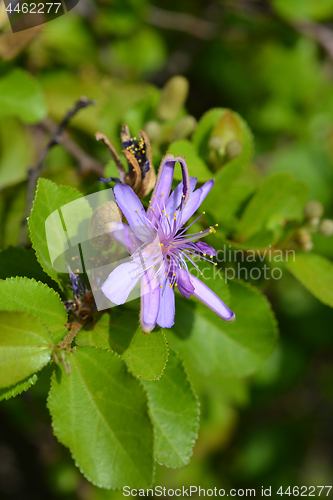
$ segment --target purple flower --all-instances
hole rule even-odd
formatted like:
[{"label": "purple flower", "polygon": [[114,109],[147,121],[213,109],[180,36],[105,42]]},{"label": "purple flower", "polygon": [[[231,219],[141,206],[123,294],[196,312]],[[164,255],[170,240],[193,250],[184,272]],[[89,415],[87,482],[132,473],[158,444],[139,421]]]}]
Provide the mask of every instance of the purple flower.
[{"label": "purple flower", "polygon": [[[130,225],[119,223],[113,224],[113,237],[123,244],[131,256],[130,261],[121,264],[113,270],[101,288],[103,292],[110,301],[118,305],[125,303],[129,294],[141,279],[141,308],[140,319],[143,332],[148,333],[157,325],[167,328],[173,327],[175,314],[175,286],[184,297],[188,298],[192,295],[201,301],[220,317],[227,321],[234,321],[235,315],[214,292],[196,277],[189,273],[188,266],[189,262],[199,270],[192,257],[199,256],[207,261],[206,254],[212,257],[216,255],[214,248],[199,240],[207,234],[215,231],[212,227],[198,233],[186,234],[187,230],[193,223],[187,227],[183,226],[199,207],[210,191],[214,184],[213,180],[207,182],[200,188],[195,190],[197,179],[189,178],[185,160],[182,156],[174,157],[168,153],[162,161],[155,188],[146,213],[139,199],[129,186],[118,183],[114,188],[114,194],[118,205]],[[181,164],[183,180],[170,195],[176,161]]]}]

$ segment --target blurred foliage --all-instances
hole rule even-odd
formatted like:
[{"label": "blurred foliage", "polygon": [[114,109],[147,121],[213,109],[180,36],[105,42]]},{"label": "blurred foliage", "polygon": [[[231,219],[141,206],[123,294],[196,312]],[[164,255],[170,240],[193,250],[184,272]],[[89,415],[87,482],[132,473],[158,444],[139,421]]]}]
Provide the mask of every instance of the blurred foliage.
[{"label": "blurred foliage", "polygon": [[[55,146],[45,160],[42,175],[52,182],[36,201],[51,213],[65,191],[75,200],[78,189],[86,194],[101,189],[96,171],[90,167],[92,158],[104,167],[104,177],[117,175],[104,146],[94,140],[96,130],[106,134],[117,150],[121,150],[119,135],[121,123],[127,123],[135,136],[143,128],[151,139],[155,169],[166,151],[186,156],[191,174],[197,176],[201,183],[214,176],[217,184],[205,204],[204,226],[218,222],[220,231],[208,241],[221,250],[224,244],[247,249],[294,248],[298,251],[311,250],[294,263],[274,262],[283,271],[281,280],[247,280],[268,297],[279,323],[280,339],[274,351],[259,368],[273,347],[272,339],[261,340],[276,328],[266,300],[250,285],[229,281],[231,296],[244,314],[230,334],[230,325],[217,326],[210,313],[186,301],[173,331],[167,333],[171,346],[181,354],[201,406],[201,429],[188,466],[175,470],[156,465],[155,483],[170,488],[194,485],[209,488],[251,488],[272,487],[272,492],[295,485],[332,485],[333,447],[332,287],[333,236],[325,237],[317,230],[319,221],[303,216],[305,202],[315,199],[323,204],[326,218],[333,218],[333,93],[332,0],[218,0],[206,3],[196,0],[191,3],[137,0],[82,1],[71,12],[40,28],[12,35],[2,3],[0,7],[0,241],[0,278],[19,276],[0,288],[4,330],[16,321],[13,310],[27,318],[37,303],[59,308],[62,279],[44,265],[39,251],[40,267],[31,250],[10,247],[29,243],[21,227],[26,210],[28,170],[36,166],[46,145],[50,131],[83,94],[98,104],[79,112],[70,123],[69,139],[90,156],[84,160],[65,143]],[[28,378],[11,394],[1,388],[2,399],[32,387],[17,398],[1,402],[0,461],[0,498],[24,500],[55,499],[105,500],[123,497],[121,493],[99,489],[86,481],[75,466],[67,449],[54,438],[45,404],[50,384],[51,366],[47,366],[36,376],[33,369],[23,375]],[[66,318],[51,318],[41,309],[42,321],[38,326],[45,338],[45,322],[62,339]],[[237,339],[237,363],[228,365],[228,343],[232,334]],[[87,336],[98,338],[99,332],[83,331],[76,344],[85,346]],[[185,387],[186,383],[175,354],[171,366]],[[164,357],[163,340],[152,335],[150,349],[159,349]],[[169,453],[170,443],[160,442],[157,460]],[[34,225],[39,223],[33,213],[29,222],[34,246]],[[74,437],[68,434],[59,439],[67,445]],[[177,456],[178,466],[187,463],[187,456]],[[253,349],[244,355],[243,346],[253,342]],[[23,285],[21,291],[11,286],[15,280]],[[229,293],[226,286],[218,292],[224,297]],[[145,434],[150,438],[147,423],[143,417]],[[56,391],[57,379],[52,377],[52,391]],[[32,277],[49,285],[33,284]],[[199,361],[204,357],[204,366],[197,372]],[[227,259],[221,267],[233,266]],[[192,337],[183,334],[192,327]],[[154,382],[143,382],[148,389]],[[65,404],[61,414],[67,418]],[[250,263],[241,263],[250,271]],[[190,435],[196,430],[193,421]]]}]

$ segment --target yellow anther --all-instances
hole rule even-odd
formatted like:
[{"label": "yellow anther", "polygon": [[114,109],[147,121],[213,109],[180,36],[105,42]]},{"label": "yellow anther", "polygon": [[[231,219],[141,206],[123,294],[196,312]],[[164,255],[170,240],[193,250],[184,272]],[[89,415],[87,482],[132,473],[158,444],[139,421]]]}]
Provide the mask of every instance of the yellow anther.
[{"label": "yellow anther", "polygon": [[136,275],[139,275],[139,273],[136,273]]},{"label": "yellow anther", "polygon": [[164,211],[166,210],[162,210],[162,213],[166,212]]},{"label": "yellow anther", "polygon": [[182,197],[185,198],[185,195],[183,193]]},{"label": "yellow anther", "polygon": [[213,258],[213,255],[208,256],[211,258]]},{"label": "yellow anther", "polygon": [[143,268],[144,272],[146,269],[144,266]]},{"label": "yellow anther", "polygon": [[135,244],[133,244],[133,247],[135,247]]},{"label": "yellow anther", "polygon": [[153,208],[153,211],[155,211],[155,208]]},{"label": "yellow anther", "polygon": [[217,266],[217,263],[214,263],[215,266]]},{"label": "yellow anther", "polygon": [[137,212],[140,210],[138,209],[134,210]]},{"label": "yellow anther", "polygon": [[160,285],[160,288],[163,288],[163,285]]},{"label": "yellow anther", "polygon": [[167,273],[166,271],[165,275],[169,274]]},{"label": "yellow anther", "polygon": [[161,195],[164,195],[164,193],[161,193]]},{"label": "yellow anther", "polygon": [[178,215],[176,214],[178,213],[174,213],[174,216]]},{"label": "yellow anther", "polygon": [[168,214],[166,214],[165,217],[168,217]]},{"label": "yellow anther", "polygon": [[203,211],[202,214],[205,214],[205,211]]},{"label": "yellow anther", "polygon": [[143,261],[145,262],[146,260],[144,257]]},{"label": "yellow anther", "polygon": [[206,256],[206,253],[203,253],[203,256]]},{"label": "yellow anther", "polygon": [[153,195],[154,199],[156,196],[157,195]]},{"label": "yellow anther", "polygon": [[203,275],[202,271],[201,273],[200,271],[200,275]]},{"label": "yellow anther", "polygon": [[176,282],[175,285],[176,286],[178,286]]},{"label": "yellow anther", "polygon": [[218,223],[217,224],[216,222],[215,227],[218,227]]},{"label": "yellow anther", "polygon": [[173,272],[173,276],[176,276],[175,272],[174,274]]},{"label": "yellow anther", "polygon": [[143,227],[146,227],[146,225],[143,225]]},{"label": "yellow anther", "polygon": [[129,233],[132,235],[133,235],[133,232]]}]

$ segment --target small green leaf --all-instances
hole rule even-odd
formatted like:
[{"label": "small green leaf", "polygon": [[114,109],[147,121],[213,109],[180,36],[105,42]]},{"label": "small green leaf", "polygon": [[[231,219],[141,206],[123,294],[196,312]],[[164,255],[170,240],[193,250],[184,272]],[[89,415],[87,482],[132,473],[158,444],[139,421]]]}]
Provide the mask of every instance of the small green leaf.
[{"label": "small green leaf", "polygon": [[61,340],[67,333],[67,329],[65,325],[67,321],[67,314],[58,294],[46,285],[31,279],[18,277],[0,281],[0,295],[1,299],[0,308],[4,311],[16,311],[29,313],[39,318],[49,328],[52,341],[55,344]]},{"label": "small green leaf", "polygon": [[15,69],[0,79],[0,117],[3,118],[7,116],[14,115],[18,117],[26,123],[34,123],[43,119],[46,114],[46,107],[42,90],[38,82],[28,73],[20,69]]},{"label": "small green leaf", "polygon": [[[178,140],[170,144],[167,151],[171,153],[175,156],[181,155],[185,157],[191,176],[197,177],[199,182],[204,182],[212,178],[212,172],[208,168],[204,161],[200,157],[197,152],[194,144],[187,140],[183,139],[182,140]],[[181,174],[180,169],[175,169],[175,178],[181,180]]]},{"label": "small green leaf", "polygon": [[[236,113],[228,109],[220,108],[213,108],[204,114],[200,120],[196,129],[193,135],[193,142],[200,156],[206,161],[210,154],[209,141],[212,135],[221,135],[224,142],[236,138],[241,145],[242,151],[240,155],[229,161],[234,164],[248,164],[253,156],[253,136],[246,122]],[[223,124],[223,118],[231,118]],[[227,123],[231,120],[230,127]]]},{"label": "small green leaf", "polygon": [[92,326],[86,326],[78,333],[75,340],[77,345],[87,345],[110,349],[122,356],[127,366],[134,375],[141,377],[146,380],[151,380],[158,379],[161,375],[166,364],[168,351],[165,336],[161,329],[155,330],[148,335],[144,334],[139,325],[137,312],[121,308],[112,308],[110,315],[105,314]]},{"label": "small green leaf", "polygon": [[28,313],[8,312],[0,311],[1,334],[0,339],[0,388],[9,387],[29,377],[42,368],[50,361],[52,349],[51,347],[52,339],[50,333],[45,325],[37,318]]},{"label": "small green leaf", "polygon": [[177,350],[186,363],[195,367],[199,371],[205,374],[221,374],[227,376],[246,376],[256,371],[273,350],[276,340],[276,321],[266,298],[255,288],[237,281],[230,281],[231,300],[226,300],[222,293],[223,287],[223,275],[205,283],[223,299],[236,315],[236,320],[233,324],[225,322],[212,312],[208,307],[189,299],[180,298],[181,306],[181,314],[176,315],[176,321],[171,333],[167,337],[171,346]]},{"label": "small green leaf", "polygon": [[313,253],[297,253],[294,260],[287,260],[286,265],[287,269],[301,282],[303,286],[322,302],[327,305],[333,307],[333,263],[324,257]]},{"label": "small green leaf", "polygon": [[[50,255],[61,256],[62,252],[68,248],[68,238],[74,237],[76,231],[83,219],[90,217],[91,210],[87,201],[83,198],[81,193],[74,188],[67,186],[59,186],[47,179],[39,178],[37,186],[36,195],[31,214],[29,218],[29,227],[32,244],[37,256],[37,258],[45,272],[60,284],[58,273],[52,266]],[[81,213],[77,213],[74,206],[71,206],[71,210],[61,211],[61,216],[59,209],[71,202],[82,198],[79,203],[79,208]],[[46,226],[45,222],[52,213],[52,219],[49,226],[52,231],[48,234],[52,238],[47,242]],[[65,262],[62,271],[66,272]],[[63,227],[63,221],[67,227]]]},{"label": "small green leaf", "polygon": [[294,1],[286,0],[272,0],[272,5],[280,15],[291,21],[307,21],[314,20],[316,21],[325,20],[332,17],[333,11],[333,0],[292,0]]},{"label": "small green leaf", "polygon": [[[32,137],[27,129],[14,117],[10,118],[9,117],[0,124],[0,143],[1,147],[0,164],[0,189],[23,181],[26,179],[28,170],[33,161],[33,142]],[[15,137],[15,147],[13,147],[12,137]]]},{"label": "small green leaf", "polygon": [[300,220],[303,216],[303,208],[306,202],[308,194],[308,189],[306,184],[293,178],[289,173],[278,173],[272,175],[265,180],[260,188],[248,204],[239,223],[238,230],[238,235],[239,241],[244,242],[257,233],[264,230],[275,230],[287,221],[294,220]]},{"label": "small green leaf", "polygon": [[155,436],[155,459],[161,464],[171,467],[184,467],[189,461],[198,431],[199,423],[199,405],[180,359],[172,349],[169,354],[169,359],[160,381],[144,381],[142,382],[148,394],[149,410],[154,428]]},{"label": "small green leaf", "polygon": [[122,488],[125,484],[135,488],[147,488],[152,481],[153,451],[153,432],[148,415],[146,395],[138,380],[128,373],[122,359],[111,351],[93,347],[75,347],[69,357],[72,367],[71,374],[67,377],[62,367],[58,367],[52,378],[51,387],[48,399],[48,405],[52,418],[52,422],[55,434],[61,443],[68,446],[79,468],[90,481],[97,486],[109,489]]},{"label": "small green leaf", "polygon": [[7,400],[20,394],[25,391],[26,391],[33,385],[37,382],[38,378],[36,374],[35,374],[31,377],[30,377],[23,381],[8,388],[6,388],[0,389],[0,401],[5,400]]}]

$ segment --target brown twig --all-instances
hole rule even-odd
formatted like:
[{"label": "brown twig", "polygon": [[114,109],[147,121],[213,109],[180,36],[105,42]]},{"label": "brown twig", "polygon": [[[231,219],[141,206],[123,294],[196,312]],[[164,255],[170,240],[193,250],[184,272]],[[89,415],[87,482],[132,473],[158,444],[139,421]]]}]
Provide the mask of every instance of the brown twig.
[{"label": "brown twig", "polygon": [[118,171],[119,178],[122,183],[125,183],[126,173],[126,172],[122,163],[116,151],[106,136],[100,132],[97,132],[95,135],[97,141],[102,140],[109,152],[116,165],[116,167]]},{"label": "brown twig", "polygon": [[165,10],[155,6],[151,6],[148,15],[148,22],[153,25],[161,28],[182,31],[194,37],[206,40],[212,39],[216,34],[216,30],[217,28],[215,24],[209,21],[204,20],[187,13],[182,13]]},{"label": "brown twig", "polygon": [[333,30],[326,26],[312,22],[299,22],[297,23],[293,23],[292,25],[296,31],[313,39],[324,49],[333,61]]},{"label": "brown twig", "polygon": [[23,221],[22,219],[19,244],[23,246],[26,242],[26,234],[27,230],[26,223],[31,210],[37,181],[41,173],[45,159],[49,152],[53,147],[61,142],[61,137],[71,119],[79,110],[95,104],[95,102],[84,97],[80,98],[75,105],[66,115],[59,125],[54,131],[44,150],[41,155],[37,167],[29,169],[29,173],[27,189],[27,195],[26,206]]}]

